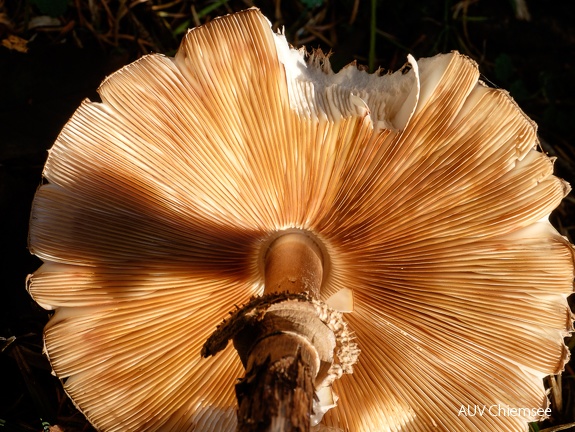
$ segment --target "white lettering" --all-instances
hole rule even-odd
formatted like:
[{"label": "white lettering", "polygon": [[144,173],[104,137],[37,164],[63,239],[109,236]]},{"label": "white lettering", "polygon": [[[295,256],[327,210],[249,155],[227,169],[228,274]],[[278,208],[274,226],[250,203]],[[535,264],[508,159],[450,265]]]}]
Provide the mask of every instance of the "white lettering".
[{"label": "white lettering", "polygon": [[485,412],[486,408],[486,406],[470,405],[464,406],[466,405],[461,405],[459,409],[458,416],[462,415],[471,417],[478,416],[483,416]]},{"label": "white lettering", "polygon": [[551,414],[551,408],[527,408],[523,407],[521,408],[498,404],[494,404],[487,407],[486,405],[480,406],[461,405],[459,411],[459,415],[474,416],[483,416],[485,412],[494,417],[549,417]]}]

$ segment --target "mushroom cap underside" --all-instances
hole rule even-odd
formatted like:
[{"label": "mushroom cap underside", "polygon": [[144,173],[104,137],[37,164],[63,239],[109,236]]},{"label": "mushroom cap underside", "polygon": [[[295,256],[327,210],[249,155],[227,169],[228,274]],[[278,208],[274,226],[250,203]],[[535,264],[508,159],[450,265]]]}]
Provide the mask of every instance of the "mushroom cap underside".
[{"label": "mushroom cap underside", "polygon": [[[353,374],[333,383],[339,404],[325,415],[323,424],[351,431],[524,430],[548,404],[541,377],[560,372],[569,355],[562,338],[572,330],[572,317],[566,299],[573,289],[573,247],[550,226],[547,217],[570,188],[553,174],[553,161],[537,149],[536,128],[504,91],[488,88],[480,81],[476,63],[456,52],[415,61],[393,75],[370,75],[351,66],[333,74],[327,58],[290,48],[283,35],[274,33],[260,12],[252,8],[189,31],[175,58],[149,54],[107,78],[99,89],[102,102],[84,101],[56,139],[43,172],[47,181],[36,193],[31,217],[30,250],[45,262],[29,279],[28,288],[37,303],[56,311],[45,330],[45,348],[53,368],[76,405],[99,430],[235,430],[234,382],[244,371],[231,345],[215,357],[200,358],[201,345],[229,312],[263,291],[262,256],[270,242],[285,231],[305,231],[319,243],[330,264],[320,293],[324,300],[344,288],[353,290],[354,310],[345,316],[362,352]],[[480,405],[529,409],[516,416],[461,416],[459,408]]]}]

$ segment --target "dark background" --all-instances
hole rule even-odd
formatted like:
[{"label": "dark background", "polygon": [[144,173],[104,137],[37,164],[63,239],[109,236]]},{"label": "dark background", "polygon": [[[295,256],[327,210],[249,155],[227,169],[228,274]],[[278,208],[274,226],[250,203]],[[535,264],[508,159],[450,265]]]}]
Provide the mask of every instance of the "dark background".
[{"label": "dark background", "polygon": [[[570,1],[524,0],[528,14],[520,8],[517,0],[372,1],[364,0],[225,1],[159,0],[142,1],[82,0],[0,0],[0,391],[0,431],[41,431],[43,421],[67,431],[90,430],[89,426],[65,396],[42,353],[41,333],[49,314],[33,303],[25,289],[25,280],[41,263],[27,251],[27,230],[29,211],[35,190],[42,181],[41,172],[49,148],[64,124],[84,98],[98,99],[96,88],[105,76],[142,55],[151,52],[174,53],[186,29],[208,21],[216,16],[247,8],[253,5],[260,7],[277,29],[285,25],[286,38],[295,45],[332,51],[332,63],[335,69],[355,60],[373,70],[379,66],[393,70],[402,66],[409,52],[417,58],[452,50],[463,52],[478,61],[485,80],[491,85],[507,89],[528,115],[538,123],[542,149],[557,158],[556,173],[575,185],[575,15]],[[572,361],[554,389],[560,397],[552,398],[553,418],[541,425],[532,425],[533,431],[575,421],[575,404],[572,395],[574,373]],[[575,239],[575,200],[571,194],[553,214],[552,222],[564,236]],[[567,340],[571,349],[575,342]]]}]

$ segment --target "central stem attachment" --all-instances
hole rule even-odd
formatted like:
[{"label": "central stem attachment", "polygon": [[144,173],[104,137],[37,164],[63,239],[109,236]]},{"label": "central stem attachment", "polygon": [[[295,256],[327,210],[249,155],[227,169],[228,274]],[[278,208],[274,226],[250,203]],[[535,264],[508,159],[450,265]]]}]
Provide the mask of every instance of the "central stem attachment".
[{"label": "central stem attachment", "polygon": [[296,293],[308,292],[314,299],[318,299],[323,278],[323,260],[320,248],[310,237],[303,233],[291,232],[278,238],[270,245],[265,257],[265,281],[264,294],[286,291]]}]

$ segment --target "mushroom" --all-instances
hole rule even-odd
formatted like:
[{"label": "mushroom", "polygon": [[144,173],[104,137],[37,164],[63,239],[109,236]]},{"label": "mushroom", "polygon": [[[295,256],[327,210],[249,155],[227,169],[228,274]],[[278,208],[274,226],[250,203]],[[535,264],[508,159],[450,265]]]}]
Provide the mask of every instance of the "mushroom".
[{"label": "mushroom", "polygon": [[[368,74],[351,65],[333,74],[327,57],[290,48],[282,34],[276,34],[259,11],[252,9],[218,19],[188,32],[174,59],[153,53],[109,76],[98,89],[102,102],[84,101],[63,129],[51,150],[43,173],[46,180],[34,198],[29,238],[30,250],[45,262],[28,280],[28,291],[41,306],[55,311],[45,330],[45,350],[68,395],[96,428],[105,431],[231,431],[236,427],[234,381],[244,373],[242,363],[231,343],[213,357],[199,355],[207,339],[233,308],[255,301],[265,291],[266,255],[287,238],[310,245],[320,258],[321,275],[316,302],[349,312],[344,316],[362,353],[352,372],[335,381],[320,410],[338,404],[324,415],[322,424],[350,431],[520,431],[545,416],[548,403],[542,377],[560,373],[569,355],[563,339],[572,329],[572,316],[566,300],[573,290],[574,248],[548,223],[548,215],[569,191],[569,185],[552,175],[554,161],[538,150],[536,127],[505,92],[482,84],[475,62],[456,52],[415,61],[410,55],[406,67],[392,74]],[[466,415],[461,407],[513,408],[516,415]]]}]

